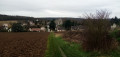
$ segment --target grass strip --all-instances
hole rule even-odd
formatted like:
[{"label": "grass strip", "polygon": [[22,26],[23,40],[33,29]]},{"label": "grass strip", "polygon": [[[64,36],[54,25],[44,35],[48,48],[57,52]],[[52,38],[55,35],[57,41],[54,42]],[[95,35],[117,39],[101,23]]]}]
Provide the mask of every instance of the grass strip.
[{"label": "grass strip", "polygon": [[54,33],[51,33],[49,37],[48,38],[48,44],[47,48],[49,49],[47,49],[45,57],[62,57],[62,56],[57,44]]}]

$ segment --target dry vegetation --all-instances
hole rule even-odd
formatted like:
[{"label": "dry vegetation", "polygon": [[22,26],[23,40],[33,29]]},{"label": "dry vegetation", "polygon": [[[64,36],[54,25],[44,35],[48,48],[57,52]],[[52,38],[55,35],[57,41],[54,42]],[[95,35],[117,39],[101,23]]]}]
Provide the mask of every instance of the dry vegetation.
[{"label": "dry vegetation", "polygon": [[85,38],[83,38],[83,31],[67,31],[69,32],[65,32],[63,35],[64,40],[71,42],[82,43],[83,40],[84,42]]},{"label": "dry vegetation", "polygon": [[44,57],[45,52],[47,44],[47,42],[46,44],[47,40],[49,33],[43,32],[39,33],[35,32],[24,32],[22,33],[0,33],[0,57]]},{"label": "dry vegetation", "polygon": [[101,11],[98,11],[94,14],[86,14],[85,18],[86,16],[86,18],[83,22],[83,24],[85,28],[84,32],[77,32],[79,31],[75,32],[68,32],[64,34],[64,38],[65,38],[69,41],[76,42],[80,42],[82,41],[81,45],[82,43],[82,46],[83,50],[88,51],[95,51],[99,52],[108,51],[115,49],[118,47],[118,43],[115,38],[112,38],[109,34],[110,28],[110,24],[108,19],[110,14],[109,12],[104,10],[99,10]]},{"label": "dry vegetation", "polygon": [[57,37],[61,36],[59,37],[63,37],[63,33],[66,33],[64,32],[55,32],[55,36]]},{"label": "dry vegetation", "polygon": [[12,25],[10,24],[17,23],[17,21],[0,21],[0,26],[2,26],[4,24],[8,24],[10,26]]},{"label": "dry vegetation", "polygon": [[87,51],[99,51],[97,52],[105,51],[109,51],[117,48],[118,44],[117,46],[117,42],[115,38],[110,37],[109,33],[110,29],[110,21],[108,20],[110,13],[109,11],[105,10],[99,10],[98,12],[97,10],[95,14],[90,14],[92,13],[85,15],[87,16],[85,16],[87,20],[84,21],[84,26],[86,27],[85,30],[84,37],[85,35],[86,41],[85,40],[82,44],[83,49]]}]

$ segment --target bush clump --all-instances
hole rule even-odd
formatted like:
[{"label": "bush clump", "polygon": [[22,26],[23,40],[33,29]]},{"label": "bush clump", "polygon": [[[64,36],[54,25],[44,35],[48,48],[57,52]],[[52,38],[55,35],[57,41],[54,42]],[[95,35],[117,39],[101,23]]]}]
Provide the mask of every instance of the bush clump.
[{"label": "bush clump", "polygon": [[109,17],[109,12],[108,11],[100,10],[101,11],[97,11],[96,14],[91,14],[86,16],[87,20],[84,21],[85,30],[84,35],[85,39],[86,39],[82,44],[83,49],[87,51],[98,51],[99,52],[104,51],[108,51],[116,48],[117,47],[117,43],[115,38],[110,37],[109,32],[110,28],[110,24],[108,19]]}]

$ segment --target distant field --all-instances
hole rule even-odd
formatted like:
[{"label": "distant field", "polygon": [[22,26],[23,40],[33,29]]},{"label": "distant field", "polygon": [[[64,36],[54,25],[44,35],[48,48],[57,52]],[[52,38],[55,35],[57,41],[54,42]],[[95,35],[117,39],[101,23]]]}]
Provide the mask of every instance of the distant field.
[{"label": "distant field", "polygon": [[0,21],[0,26],[3,24],[8,24],[13,23],[17,23],[17,21]]},{"label": "distant field", "polygon": [[45,32],[23,32],[21,33],[0,33],[0,57],[44,57],[45,52],[47,44],[47,42],[46,44],[49,33]]}]

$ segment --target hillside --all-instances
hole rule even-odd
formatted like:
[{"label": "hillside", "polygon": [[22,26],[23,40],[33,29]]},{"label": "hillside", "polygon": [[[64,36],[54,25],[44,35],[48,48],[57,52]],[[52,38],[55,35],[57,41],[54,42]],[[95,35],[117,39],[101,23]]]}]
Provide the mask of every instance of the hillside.
[{"label": "hillside", "polygon": [[83,18],[78,18],[66,17],[46,17],[38,18],[25,16],[17,16],[13,15],[15,16],[11,15],[6,15],[0,14],[0,21],[4,21],[13,20],[37,20],[35,19],[42,20],[47,20],[60,19],[64,19],[77,20],[81,20]]}]

